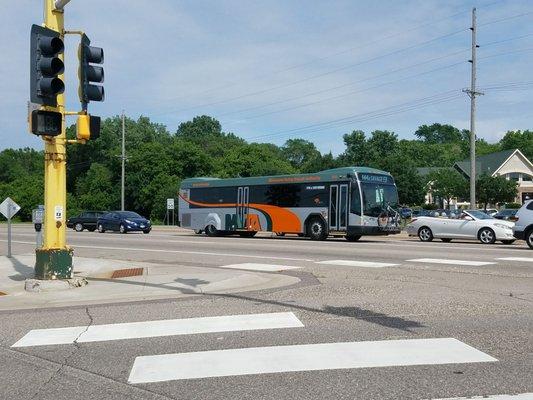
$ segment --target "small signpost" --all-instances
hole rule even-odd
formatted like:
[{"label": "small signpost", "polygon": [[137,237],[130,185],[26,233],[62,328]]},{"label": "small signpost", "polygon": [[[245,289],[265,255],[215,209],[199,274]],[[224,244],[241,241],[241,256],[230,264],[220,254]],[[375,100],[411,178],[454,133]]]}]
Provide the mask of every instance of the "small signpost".
[{"label": "small signpost", "polygon": [[[167,198],[166,203],[167,201],[167,205],[166,209],[167,209],[166,215],[167,225],[174,225],[175,223],[175,212],[174,214],[175,206],[175,199],[173,198]],[[170,215],[172,216],[170,219]]]},{"label": "small signpost", "polygon": [[34,224],[34,228],[36,232],[36,248],[38,248],[42,247],[42,226],[44,219],[44,207],[43,205],[39,205],[37,209],[33,209],[32,212],[32,223]]},{"label": "small signpost", "polygon": [[8,234],[8,250],[7,257],[11,259],[11,218],[17,214],[21,207],[12,200],[11,198],[7,197],[0,205],[0,213],[7,218]]}]

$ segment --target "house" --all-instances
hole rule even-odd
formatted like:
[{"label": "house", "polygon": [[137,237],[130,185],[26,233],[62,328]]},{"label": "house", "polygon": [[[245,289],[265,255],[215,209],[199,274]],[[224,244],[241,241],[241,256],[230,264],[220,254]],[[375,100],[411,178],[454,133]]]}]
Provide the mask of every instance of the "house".
[{"label": "house", "polygon": [[[518,149],[507,150],[476,157],[476,176],[487,174],[491,176],[502,176],[517,183],[518,189],[517,197],[514,202],[521,204],[526,200],[533,199],[533,163]],[[470,160],[457,161],[453,167],[468,179],[470,179]]]},{"label": "house", "polygon": [[[485,174],[492,176],[502,176],[517,183],[517,195],[515,202],[521,204],[526,200],[533,199],[533,163],[518,149],[512,149],[488,154],[476,157],[476,177]],[[470,159],[455,162],[453,166],[445,169],[455,169],[465,177],[465,179],[470,179]],[[443,169],[436,167],[417,168],[418,173],[422,176],[426,176],[436,170]],[[451,208],[456,208],[470,205],[468,201],[460,201],[460,199],[455,199],[450,204]],[[431,203],[435,202],[430,189],[432,183],[429,183],[426,198],[426,203]],[[447,203],[442,205],[446,207]]]}]

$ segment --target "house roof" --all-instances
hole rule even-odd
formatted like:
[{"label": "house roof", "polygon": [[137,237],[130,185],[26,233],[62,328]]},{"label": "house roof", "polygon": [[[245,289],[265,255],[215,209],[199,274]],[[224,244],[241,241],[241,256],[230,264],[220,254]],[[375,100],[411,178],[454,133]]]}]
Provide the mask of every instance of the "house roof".
[{"label": "house roof", "polygon": [[[484,174],[493,175],[501,166],[506,161],[517,151],[517,149],[513,149],[487,154],[482,156],[476,157],[476,176]],[[466,160],[459,161],[454,164],[454,167],[467,177],[470,177],[470,159],[464,159]]]}]

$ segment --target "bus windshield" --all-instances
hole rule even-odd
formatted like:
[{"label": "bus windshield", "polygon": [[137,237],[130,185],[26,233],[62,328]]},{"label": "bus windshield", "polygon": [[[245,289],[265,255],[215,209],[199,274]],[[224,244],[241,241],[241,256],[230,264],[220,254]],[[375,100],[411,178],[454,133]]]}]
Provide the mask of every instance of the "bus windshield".
[{"label": "bus windshield", "polygon": [[378,217],[383,211],[388,209],[388,205],[395,210],[398,206],[398,197],[396,185],[392,185],[373,183],[361,183],[363,202],[363,213],[365,216]]}]

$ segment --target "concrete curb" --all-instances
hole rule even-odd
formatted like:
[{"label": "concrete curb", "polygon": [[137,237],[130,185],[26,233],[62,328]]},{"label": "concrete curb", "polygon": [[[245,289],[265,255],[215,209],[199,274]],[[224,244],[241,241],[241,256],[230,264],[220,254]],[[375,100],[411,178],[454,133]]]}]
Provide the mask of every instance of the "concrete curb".
[{"label": "concrete curb", "polygon": [[68,290],[85,286],[89,283],[86,278],[80,277],[76,277],[71,279],[65,280],[40,280],[31,278],[25,280],[25,290],[28,292],[38,293],[43,292],[51,292]]}]

